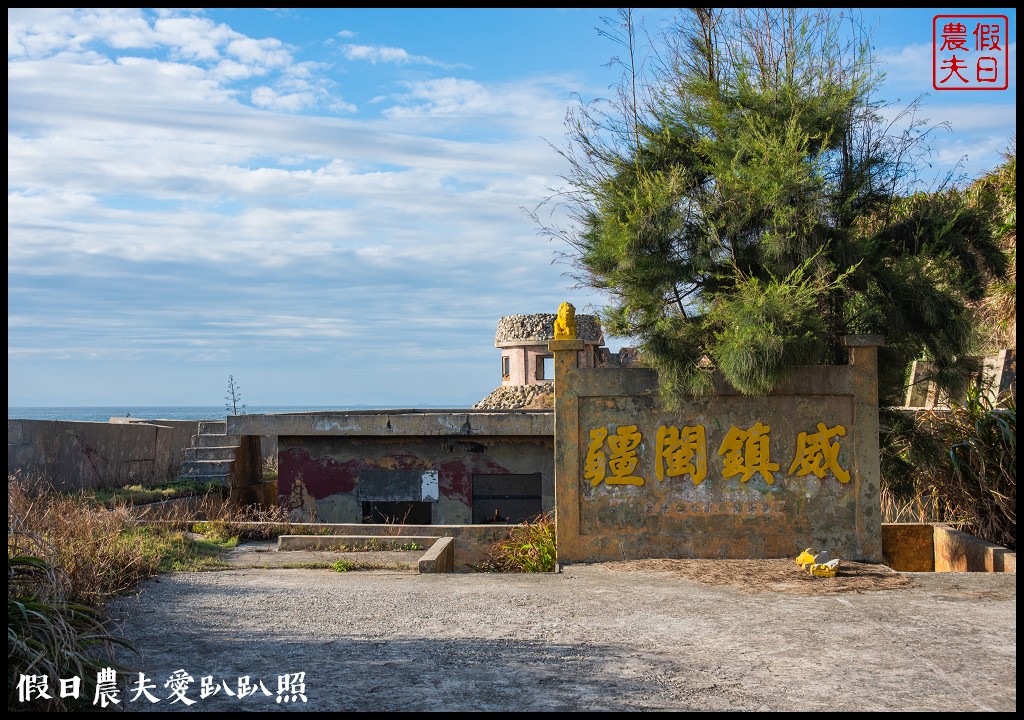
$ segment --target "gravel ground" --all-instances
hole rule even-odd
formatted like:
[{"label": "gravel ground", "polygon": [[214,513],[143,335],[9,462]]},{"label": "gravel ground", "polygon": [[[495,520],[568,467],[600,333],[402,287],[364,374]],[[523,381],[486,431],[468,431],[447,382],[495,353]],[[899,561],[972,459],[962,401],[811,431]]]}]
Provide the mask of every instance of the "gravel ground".
[{"label": "gravel ground", "polygon": [[[1016,575],[974,574],[898,574],[899,582],[875,582],[874,589],[807,595],[795,584],[763,581],[719,584],[728,571],[702,582],[700,566],[673,563],[573,565],[554,575],[425,575],[392,570],[340,572],[303,569],[242,569],[163,576],[147,583],[139,594],[110,606],[142,654],[130,661],[153,681],[157,704],[143,698],[127,705],[130,711],[556,711],[787,710],[944,711],[1016,711]],[[279,675],[303,673],[305,701],[277,702]],[[196,704],[171,703],[165,681],[178,668],[195,678],[185,695]],[[226,695],[244,675],[268,689],[242,699]],[[210,675],[222,690],[200,700],[201,677]]]}]

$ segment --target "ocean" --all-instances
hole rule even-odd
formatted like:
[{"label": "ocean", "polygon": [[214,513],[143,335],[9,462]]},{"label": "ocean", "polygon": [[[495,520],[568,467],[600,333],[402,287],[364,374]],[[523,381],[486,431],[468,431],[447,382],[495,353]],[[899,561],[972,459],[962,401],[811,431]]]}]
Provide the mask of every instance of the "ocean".
[{"label": "ocean", "polygon": [[[225,418],[229,414],[223,406],[119,406],[97,407],[12,407],[8,406],[8,419],[59,420],[68,421],[106,422],[112,417],[129,417],[143,419],[188,420],[216,420]],[[249,406],[244,409],[244,414],[259,414],[346,411],[365,409],[397,409],[387,406],[355,405],[353,406]],[[451,406],[437,406],[446,408]]]}]

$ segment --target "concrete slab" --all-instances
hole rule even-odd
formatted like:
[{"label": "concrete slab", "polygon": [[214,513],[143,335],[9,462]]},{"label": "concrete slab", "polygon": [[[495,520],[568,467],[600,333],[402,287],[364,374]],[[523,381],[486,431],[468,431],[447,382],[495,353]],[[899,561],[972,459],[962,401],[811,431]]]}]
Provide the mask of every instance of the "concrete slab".
[{"label": "concrete slab", "polygon": [[322,550],[309,550],[279,551],[277,545],[277,541],[248,541],[240,544],[226,554],[222,560],[226,566],[234,568],[269,569],[275,568],[281,569],[317,566],[325,567],[340,560],[345,560],[354,564],[357,570],[385,570],[415,573],[419,572],[419,560],[424,554],[424,550],[412,551],[392,550],[345,552]]}]

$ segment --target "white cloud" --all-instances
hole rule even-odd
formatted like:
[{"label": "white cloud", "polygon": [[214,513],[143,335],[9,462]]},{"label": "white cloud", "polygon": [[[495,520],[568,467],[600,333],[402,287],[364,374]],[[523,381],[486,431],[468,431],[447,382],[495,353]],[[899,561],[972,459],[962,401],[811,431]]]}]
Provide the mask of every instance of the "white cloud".
[{"label": "white cloud", "polygon": [[342,47],[342,53],[347,59],[357,61],[367,61],[373,64],[381,63],[396,64],[417,64],[449,68],[466,66],[444,63],[425,56],[413,55],[402,48],[373,45],[365,45],[347,44]]},{"label": "white cloud", "polygon": [[[27,377],[45,362],[76,358],[158,363],[223,363],[252,357],[255,348],[268,367],[307,367],[311,357],[329,358],[325,378],[377,378],[394,351],[365,346],[364,338],[402,338],[405,356],[421,358],[424,373],[442,357],[488,354],[499,315],[555,307],[567,296],[559,268],[550,266],[551,250],[519,208],[540,202],[561,166],[542,138],[559,136],[568,90],[552,78],[496,84],[450,77],[409,83],[387,98],[384,112],[369,119],[332,116],[357,110],[336,92],[329,67],[295,60],[292,50],[275,40],[253,40],[197,14],[171,10],[154,16],[126,10],[121,13],[98,11],[85,32],[85,11],[14,12],[9,23],[8,138],[8,272],[10,377]],[[364,59],[384,65],[424,61],[394,48],[378,48]],[[340,387],[363,392],[368,380],[337,380]],[[476,398],[498,385],[489,373]],[[116,35],[118,17],[135,22]]]},{"label": "white cloud", "polygon": [[[152,17],[136,9],[95,10],[65,9],[48,11],[10,11],[9,16],[9,81],[12,73],[31,71],[27,58],[47,63],[41,71],[52,73],[57,62],[70,74],[50,74],[39,78],[54,87],[65,81],[71,94],[85,67],[111,65],[137,68],[136,74],[107,74],[113,83],[135,83],[135,101],[148,97],[161,97],[170,102],[185,97],[209,97],[217,93],[225,99],[251,98],[262,108],[295,112],[322,104],[326,109],[349,113],[353,105],[337,97],[331,81],[320,73],[321,64],[295,61],[290,48],[276,38],[253,39],[200,15],[186,11],[162,12]],[[236,85],[258,77],[264,80],[259,88],[240,93]],[[184,79],[181,85],[169,87],[167,78],[176,75]],[[104,100],[117,95],[117,90],[106,84]],[[140,53],[163,52],[167,57],[151,58]],[[95,92],[96,87],[86,81],[80,88]],[[11,66],[10,60],[23,60]],[[104,79],[96,75],[91,82]]]}]

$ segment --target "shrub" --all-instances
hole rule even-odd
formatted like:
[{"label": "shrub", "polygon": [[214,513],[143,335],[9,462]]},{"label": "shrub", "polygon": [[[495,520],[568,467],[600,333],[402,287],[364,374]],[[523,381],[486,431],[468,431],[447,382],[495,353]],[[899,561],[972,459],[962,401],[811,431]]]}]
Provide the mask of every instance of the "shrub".
[{"label": "shrub", "polygon": [[[40,549],[45,546],[41,539],[9,526],[8,585],[8,710],[63,711],[87,705],[94,692],[97,672],[105,666],[124,671],[123,666],[113,661],[113,651],[118,647],[133,650],[131,645],[107,631],[101,611],[96,608],[69,600],[70,582],[48,559],[21,553],[24,545]],[[60,678],[78,677],[82,680],[80,700],[61,698],[59,688],[50,683],[48,689],[49,698],[31,693],[23,702],[19,692],[22,676],[44,676],[55,685]]]},{"label": "shrub", "polygon": [[893,522],[915,519],[919,521],[946,522],[987,541],[1015,550],[1016,518],[1016,400],[1011,396],[1003,406],[994,406],[980,389],[972,388],[963,403],[951,403],[950,408],[921,411],[912,418],[891,417],[887,423],[890,439],[900,439],[887,445],[896,450],[883,458],[883,509],[886,521]]},{"label": "shrub", "polygon": [[556,527],[553,514],[548,513],[537,516],[530,521],[510,527],[507,537],[494,544],[485,561],[472,569],[484,572],[553,572],[556,568]]}]

